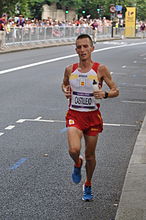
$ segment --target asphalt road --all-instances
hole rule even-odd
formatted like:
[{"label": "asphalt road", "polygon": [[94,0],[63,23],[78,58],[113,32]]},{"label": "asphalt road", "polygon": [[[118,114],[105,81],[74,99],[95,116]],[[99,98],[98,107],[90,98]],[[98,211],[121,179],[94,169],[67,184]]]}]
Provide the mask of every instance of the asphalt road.
[{"label": "asphalt road", "polygon": [[[146,103],[146,43],[141,40],[125,40],[123,41],[118,41],[97,43],[93,55],[93,59],[108,66],[120,90],[120,96],[113,99],[102,100],[101,106],[101,110],[105,124],[103,133],[100,136],[96,151],[97,159],[97,164],[93,179],[93,185],[94,201],[89,203],[81,201],[82,193],[82,187],[85,177],[85,170],[84,166],[82,171],[83,181],[78,185],[74,185],[71,180],[71,175],[73,164],[68,154],[64,119],[67,108],[67,103],[61,91],[60,86],[63,76],[65,66],[78,61],[77,56],[75,56],[74,45],[17,52],[0,55],[0,177],[0,220],[57,220],[61,219],[66,220],[84,220],[88,219],[93,220],[109,220],[114,219],[119,201],[124,180],[128,165],[138,133],[145,115]],[[36,65],[30,66],[33,62]],[[45,59],[46,63],[42,63]],[[84,154],[84,146],[82,152]]]}]

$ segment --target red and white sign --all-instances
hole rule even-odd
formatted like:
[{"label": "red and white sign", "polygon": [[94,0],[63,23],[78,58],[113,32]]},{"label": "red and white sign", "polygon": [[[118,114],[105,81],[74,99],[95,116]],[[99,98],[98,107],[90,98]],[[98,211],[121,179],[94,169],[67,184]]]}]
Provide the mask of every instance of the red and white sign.
[{"label": "red and white sign", "polygon": [[117,14],[117,16],[118,18],[122,18],[122,14]]},{"label": "red and white sign", "polygon": [[110,13],[115,13],[116,11],[116,9],[114,5],[111,5],[110,8]]}]

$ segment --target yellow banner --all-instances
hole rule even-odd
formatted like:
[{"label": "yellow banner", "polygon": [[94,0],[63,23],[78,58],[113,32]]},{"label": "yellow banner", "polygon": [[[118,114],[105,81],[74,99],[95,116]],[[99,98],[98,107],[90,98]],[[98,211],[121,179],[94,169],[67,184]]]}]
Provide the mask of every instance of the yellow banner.
[{"label": "yellow banner", "polygon": [[136,8],[134,7],[126,7],[127,11],[126,10],[125,23],[125,37],[135,37],[136,23]]}]

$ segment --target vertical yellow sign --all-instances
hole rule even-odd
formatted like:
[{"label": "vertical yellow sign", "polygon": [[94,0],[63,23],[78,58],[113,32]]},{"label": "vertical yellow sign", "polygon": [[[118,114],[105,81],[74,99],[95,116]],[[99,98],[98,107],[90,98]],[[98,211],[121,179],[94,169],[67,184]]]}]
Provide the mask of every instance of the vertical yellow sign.
[{"label": "vertical yellow sign", "polygon": [[126,7],[127,11],[126,10],[125,23],[125,37],[135,37],[136,23],[136,8],[134,7]]}]

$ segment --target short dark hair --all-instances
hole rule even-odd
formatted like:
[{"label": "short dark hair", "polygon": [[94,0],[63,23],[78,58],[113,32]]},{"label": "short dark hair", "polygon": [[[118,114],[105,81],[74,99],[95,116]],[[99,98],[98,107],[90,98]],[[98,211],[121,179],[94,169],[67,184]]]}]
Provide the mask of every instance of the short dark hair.
[{"label": "short dark hair", "polygon": [[77,37],[76,41],[80,39],[87,38],[90,40],[91,44],[91,46],[93,46],[93,42],[91,37],[89,36],[91,35],[85,34],[81,34]]}]

